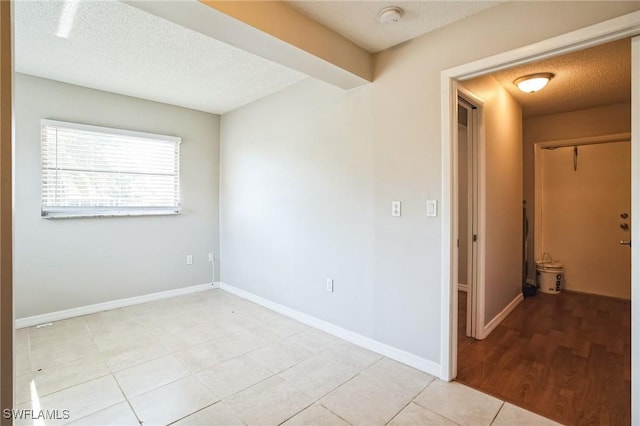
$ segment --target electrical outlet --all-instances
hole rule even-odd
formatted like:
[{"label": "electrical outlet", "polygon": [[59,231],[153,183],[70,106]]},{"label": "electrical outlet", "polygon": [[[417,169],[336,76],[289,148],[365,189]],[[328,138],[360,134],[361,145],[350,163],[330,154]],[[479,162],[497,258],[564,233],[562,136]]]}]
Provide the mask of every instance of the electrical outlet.
[{"label": "electrical outlet", "polygon": [[214,262],[215,258],[214,257],[214,253],[210,253],[212,252],[208,253],[208,261],[210,262]]},{"label": "electrical outlet", "polygon": [[327,278],[326,283],[326,288],[327,292],[333,292],[334,290],[334,286],[333,279],[329,278]]},{"label": "electrical outlet", "polygon": [[187,255],[186,260],[187,265],[192,265],[193,263],[193,256],[191,255]]},{"label": "electrical outlet", "polygon": [[392,201],[392,216],[396,217],[400,217],[401,215],[401,202],[399,201]]}]

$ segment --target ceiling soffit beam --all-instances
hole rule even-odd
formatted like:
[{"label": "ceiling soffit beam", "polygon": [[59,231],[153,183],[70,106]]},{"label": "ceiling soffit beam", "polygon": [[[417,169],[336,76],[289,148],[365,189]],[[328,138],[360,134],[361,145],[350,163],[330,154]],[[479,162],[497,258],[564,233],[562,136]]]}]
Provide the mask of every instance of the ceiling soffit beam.
[{"label": "ceiling soffit beam", "polygon": [[126,0],[125,3],[159,17],[220,41],[288,67],[343,89],[349,89],[365,85],[373,80],[373,62],[371,54],[333,31],[314,21],[283,3],[276,1],[220,2],[191,0],[175,2],[139,0]]},{"label": "ceiling soffit beam", "polygon": [[230,1],[198,0],[203,3],[240,21],[337,66],[370,82],[373,76],[372,55],[364,49],[332,30],[303,14],[281,1]]}]

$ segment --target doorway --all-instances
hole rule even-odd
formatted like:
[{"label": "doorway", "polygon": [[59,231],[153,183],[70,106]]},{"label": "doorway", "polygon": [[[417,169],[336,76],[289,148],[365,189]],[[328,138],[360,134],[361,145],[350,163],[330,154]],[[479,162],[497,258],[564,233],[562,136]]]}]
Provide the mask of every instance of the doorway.
[{"label": "doorway", "polygon": [[[608,62],[624,68],[630,67],[629,38],[558,57],[464,81],[464,85],[486,99],[486,165],[498,165],[500,160],[521,163],[524,157],[506,157],[514,142],[522,146],[532,167],[523,167],[523,175],[511,176],[523,188],[523,200],[550,213],[545,219],[548,244],[544,249],[559,257],[565,266],[566,283],[580,284],[599,270],[605,275],[595,280],[600,287],[612,290],[614,280],[629,286],[630,263],[623,264],[629,248],[619,246],[618,215],[629,211],[630,155],[628,142],[597,144],[596,136],[613,127],[620,132],[629,132],[630,96],[630,80],[628,75],[610,74],[618,77],[624,102],[602,107],[615,93],[594,100],[595,104],[582,101],[586,109],[566,110],[567,94],[557,101],[557,96],[571,76],[573,67],[589,69],[583,58],[588,55],[607,56]],[[484,341],[472,343],[464,352],[458,352],[458,381],[560,422],[574,424],[586,418],[590,419],[615,417],[625,423],[629,421],[630,394],[625,389],[628,372],[630,320],[628,302],[602,300],[601,296],[582,297],[569,293],[563,284],[561,294],[548,297],[542,294],[528,300],[504,317]],[[505,73],[526,74],[525,68],[551,69],[558,78],[537,97],[519,93],[511,78],[504,78]],[[517,236],[513,229],[507,240],[498,240],[489,232],[481,232],[480,237],[488,242],[486,270],[495,270],[497,264],[502,275],[519,259],[493,256]],[[534,142],[561,138],[575,138],[546,144],[538,157],[546,160],[539,164],[544,172],[542,197],[535,200],[523,176],[533,178]],[[500,198],[487,197],[486,212],[497,211],[492,203],[501,204],[508,195],[504,171],[486,192],[500,192]],[[523,144],[517,134],[511,134],[511,144],[500,144],[496,128],[522,122]],[[606,381],[612,389],[606,396],[589,393],[589,385],[593,380]],[[521,212],[500,210],[500,231],[514,218],[522,219]],[[486,303],[494,302],[497,293],[488,291],[497,279],[488,277]],[[496,108],[496,99],[519,103],[519,108]],[[562,405],[557,403],[556,395],[568,396]],[[482,84],[488,78],[501,84]],[[595,135],[581,140],[575,137],[585,134]],[[586,278],[578,275],[584,270],[590,271]],[[574,374],[578,372],[570,381],[563,378]],[[540,221],[532,221],[538,231]],[[587,85],[592,82],[585,79],[580,82]],[[487,174],[501,169],[487,169]],[[515,109],[522,112],[506,115]],[[619,256],[608,259],[615,251]],[[616,280],[615,273],[624,276]],[[538,250],[543,246],[535,242]],[[546,104],[539,99],[546,97]]]},{"label": "doorway", "polygon": [[[559,255],[565,267],[566,284],[559,295],[539,293],[526,301],[515,310],[483,341],[474,342],[462,351],[458,350],[458,381],[464,384],[565,424],[629,424],[631,400],[629,390],[631,378],[630,333],[631,325],[629,296],[630,268],[629,247],[619,245],[619,240],[630,234],[630,143],[605,137],[606,143],[598,143],[592,138],[587,146],[574,139],[568,147],[554,142],[537,144],[536,166],[545,173],[535,175],[541,181],[542,197],[536,200],[536,208],[547,212],[542,230],[539,221],[536,227],[546,238],[546,245],[536,245]],[[606,383],[607,392],[594,391],[592,383]],[[565,115],[564,128],[570,124]]]},{"label": "doorway", "polygon": [[[597,28],[590,27],[536,44],[447,70],[443,72],[443,123],[452,123],[457,99],[457,80],[461,81],[478,76],[487,74],[512,65],[529,63],[563,53],[573,52],[627,36],[637,34],[640,29],[640,18],[636,17],[625,22],[616,19],[599,24]],[[457,280],[453,281],[457,276],[455,227],[458,221],[456,205],[452,198],[457,188],[457,184],[449,185],[456,179],[455,169],[456,155],[452,136],[456,130],[453,125],[444,125],[443,130],[443,151],[445,155],[445,166],[443,172],[443,200],[444,213],[450,214],[451,222],[443,222],[443,235],[449,242],[443,241],[443,248],[447,248],[449,256],[443,262],[443,339],[442,376],[448,380],[457,376],[456,340],[452,339],[457,331],[453,326],[457,322],[453,315],[457,313]],[[636,126],[632,131],[632,166],[634,182],[639,178],[640,170],[636,151],[640,141]],[[640,74],[640,40],[634,39],[632,49],[634,53],[633,84],[637,85]],[[640,276],[635,267],[632,279],[633,309],[634,313],[638,311]],[[634,127],[640,113],[640,100],[635,88],[632,112]],[[632,331],[633,353],[636,358],[639,345],[639,336],[638,331],[635,327]],[[633,204],[637,206],[640,196],[637,185],[633,185]],[[634,401],[632,422],[640,415],[638,401]],[[638,252],[632,248],[632,263],[638,265]],[[631,213],[637,220],[638,212],[635,207]],[[639,385],[635,379],[632,384],[634,392]],[[638,366],[634,364],[633,369],[637,378]],[[635,228],[631,234],[637,234]]]},{"label": "doorway", "polygon": [[631,159],[630,134],[621,134],[583,140],[536,143],[535,150],[536,237],[535,241],[536,259],[549,258],[560,259],[564,268],[564,290],[599,295],[628,300],[631,296],[631,254],[629,248],[619,242],[630,240],[631,228]]}]

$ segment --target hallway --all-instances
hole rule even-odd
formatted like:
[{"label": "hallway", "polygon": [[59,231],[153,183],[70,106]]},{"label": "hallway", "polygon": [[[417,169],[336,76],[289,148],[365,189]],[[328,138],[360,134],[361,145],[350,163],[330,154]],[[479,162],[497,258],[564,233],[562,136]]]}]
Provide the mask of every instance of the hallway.
[{"label": "hallway", "polygon": [[[534,297],[525,299],[486,340],[468,342],[467,337],[459,338],[458,376],[457,381],[557,421],[568,424],[630,425],[631,381],[630,329],[631,317],[629,301],[590,295],[564,292],[558,295],[538,294]],[[465,307],[466,293],[459,292],[459,306]],[[459,318],[464,336],[464,310],[459,308]]]}]

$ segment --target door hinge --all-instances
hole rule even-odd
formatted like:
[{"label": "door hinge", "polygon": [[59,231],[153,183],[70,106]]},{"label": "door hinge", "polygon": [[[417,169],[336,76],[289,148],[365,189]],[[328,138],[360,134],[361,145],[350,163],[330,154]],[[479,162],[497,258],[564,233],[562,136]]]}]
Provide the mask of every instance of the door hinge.
[{"label": "door hinge", "polygon": [[477,242],[478,238],[478,236],[479,235],[475,234],[473,236],[473,242]]}]

